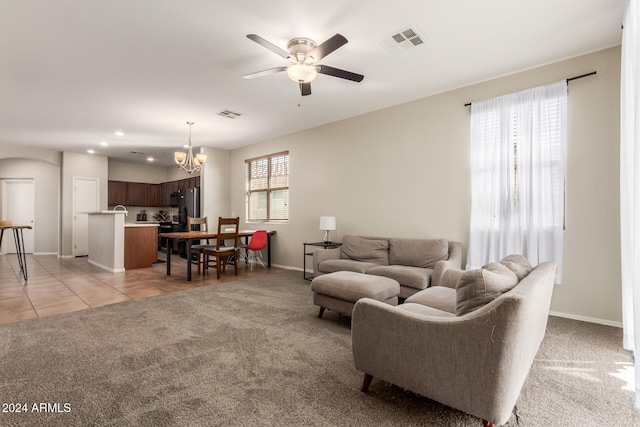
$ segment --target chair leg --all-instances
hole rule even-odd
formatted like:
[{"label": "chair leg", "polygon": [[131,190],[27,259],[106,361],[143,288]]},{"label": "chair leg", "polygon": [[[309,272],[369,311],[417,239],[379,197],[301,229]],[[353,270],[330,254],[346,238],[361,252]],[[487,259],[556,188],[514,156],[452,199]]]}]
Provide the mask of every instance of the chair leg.
[{"label": "chair leg", "polygon": [[266,268],[262,260],[262,255],[261,251],[257,251],[257,256],[256,258],[259,263],[262,267],[266,269]]},{"label": "chair leg", "polygon": [[318,318],[322,318],[325,308],[324,307],[320,307],[319,311]]},{"label": "chair leg", "polygon": [[237,277],[238,273],[238,267],[239,261],[237,253],[234,258],[235,274]]},{"label": "chair leg", "polygon": [[361,392],[368,392],[368,390],[372,380],[372,375],[365,373],[364,376],[363,382],[361,388]]},{"label": "chair leg", "polygon": [[220,279],[221,267],[222,260],[221,257],[217,256],[216,259],[216,265],[217,279]]}]

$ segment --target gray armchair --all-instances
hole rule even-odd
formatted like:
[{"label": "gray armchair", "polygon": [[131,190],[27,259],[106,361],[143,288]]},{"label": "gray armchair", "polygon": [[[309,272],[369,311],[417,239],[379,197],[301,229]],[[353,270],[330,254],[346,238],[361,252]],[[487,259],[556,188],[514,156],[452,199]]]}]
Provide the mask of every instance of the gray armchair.
[{"label": "gray armchair", "polygon": [[[511,289],[486,304],[466,314],[456,315],[455,293],[450,288],[461,274],[445,273],[439,280],[447,289],[430,288],[410,298],[402,305],[396,307],[366,298],[356,302],[352,317],[352,350],[356,369],[365,373],[362,391],[367,391],[373,378],[383,380],[478,417],[487,425],[503,424],[508,421],[545,333],[556,269],[555,263],[541,263]],[[437,300],[450,295],[455,300],[448,304],[426,305],[430,292]],[[453,313],[442,307],[453,307]]]}]

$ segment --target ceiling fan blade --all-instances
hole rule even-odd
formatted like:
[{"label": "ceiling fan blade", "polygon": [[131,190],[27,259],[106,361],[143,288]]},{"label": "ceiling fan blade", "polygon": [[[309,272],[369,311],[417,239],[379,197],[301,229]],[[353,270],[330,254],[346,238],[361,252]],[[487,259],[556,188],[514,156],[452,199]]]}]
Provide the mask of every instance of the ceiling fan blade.
[{"label": "ceiling fan blade", "polygon": [[323,74],[345,79],[357,82],[361,82],[364,78],[363,75],[344,70],[324,65],[318,65],[318,72]]},{"label": "ceiling fan blade", "polygon": [[307,83],[299,83],[301,94],[302,96],[306,96],[311,94],[311,83],[309,82]]},{"label": "ceiling fan blade", "polygon": [[335,35],[316,47],[314,49],[307,53],[306,58],[312,62],[315,62],[320,60],[331,53],[339,48],[348,42],[346,38],[340,34]]},{"label": "ceiling fan blade", "polygon": [[280,66],[282,67],[277,67],[260,71],[244,75],[243,77],[246,79],[251,79],[268,75],[277,73],[278,72],[284,71],[288,68],[285,66]]},{"label": "ceiling fan blade", "polygon": [[263,38],[255,34],[248,34],[247,37],[248,38],[266,48],[270,50],[283,58],[288,59],[290,55],[288,52],[282,49]]}]

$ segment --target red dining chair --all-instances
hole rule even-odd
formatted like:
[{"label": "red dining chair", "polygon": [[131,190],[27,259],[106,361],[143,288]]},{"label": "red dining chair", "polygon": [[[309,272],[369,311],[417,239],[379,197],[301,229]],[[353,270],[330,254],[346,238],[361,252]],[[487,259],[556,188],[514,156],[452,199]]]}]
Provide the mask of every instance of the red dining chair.
[{"label": "red dining chair", "polygon": [[247,261],[250,265],[250,270],[253,271],[253,265],[257,262],[264,268],[266,268],[262,260],[261,250],[266,247],[268,242],[266,230],[258,230],[253,233],[249,242],[245,248],[247,255]]}]

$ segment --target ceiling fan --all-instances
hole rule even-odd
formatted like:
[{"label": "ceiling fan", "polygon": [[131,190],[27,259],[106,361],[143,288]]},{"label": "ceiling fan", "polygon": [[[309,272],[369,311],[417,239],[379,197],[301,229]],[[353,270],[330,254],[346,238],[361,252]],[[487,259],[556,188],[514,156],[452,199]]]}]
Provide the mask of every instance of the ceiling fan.
[{"label": "ceiling fan", "polygon": [[311,83],[316,77],[318,73],[358,82],[363,81],[364,75],[316,63],[348,42],[344,36],[337,34],[330,38],[320,45],[316,45],[314,41],[307,38],[293,38],[287,44],[287,52],[256,34],[248,34],[248,38],[286,59],[290,61],[292,65],[277,67],[244,75],[247,80],[287,70],[288,77],[299,83],[301,95],[306,96],[311,94]]}]

